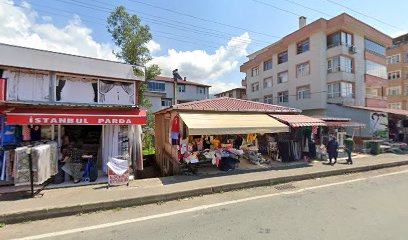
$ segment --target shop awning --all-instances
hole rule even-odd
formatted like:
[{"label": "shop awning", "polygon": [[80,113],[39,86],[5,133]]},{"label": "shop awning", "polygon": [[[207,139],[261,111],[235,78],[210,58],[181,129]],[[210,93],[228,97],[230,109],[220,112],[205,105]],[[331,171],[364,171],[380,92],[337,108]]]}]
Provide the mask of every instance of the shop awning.
[{"label": "shop awning", "polygon": [[179,113],[181,118],[187,126],[190,135],[212,135],[235,134],[264,133],[271,133],[288,132],[289,130],[288,126],[272,118],[266,114],[246,114],[224,113]]},{"label": "shop awning", "polygon": [[292,127],[298,127],[317,126],[326,126],[325,122],[319,119],[318,119],[303,115],[279,115],[271,114],[270,116]]},{"label": "shop awning", "polygon": [[6,116],[6,124],[11,125],[146,125],[146,111],[137,109],[121,110],[112,110],[106,109],[102,110],[96,109],[30,109],[16,109],[4,112]]},{"label": "shop awning", "polygon": [[329,127],[360,127],[365,128],[365,124],[356,122],[348,121],[326,121],[325,124]]}]

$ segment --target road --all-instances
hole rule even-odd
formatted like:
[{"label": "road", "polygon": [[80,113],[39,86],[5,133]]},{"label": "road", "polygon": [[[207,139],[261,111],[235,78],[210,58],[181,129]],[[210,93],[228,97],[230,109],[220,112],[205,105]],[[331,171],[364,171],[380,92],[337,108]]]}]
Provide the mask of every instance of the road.
[{"label": "road", "polygon": [[1,239],[65,239],[196,239],[340,239],[407,239],[408,233],[408,166],[403,167],[296,182],[288,184],[229,192],[150,205],[80,215],[4,226],[0,231]]}]

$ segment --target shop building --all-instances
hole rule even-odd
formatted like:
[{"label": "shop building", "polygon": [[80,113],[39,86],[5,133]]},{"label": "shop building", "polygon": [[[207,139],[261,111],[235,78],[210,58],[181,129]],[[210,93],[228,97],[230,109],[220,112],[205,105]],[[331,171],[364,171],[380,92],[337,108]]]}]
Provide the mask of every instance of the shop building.
[{"label": "shop building", "polygon": [[331,103],[347,105],[374,107],[388,107],[386,91],[388,85],[386,65],[386,48],[392,45],[392,38],[369,25],[347,14],[343,13],[330,19],[321,18],[306,25],[306,17],[299,18],[299,29],[287,35],[278,41],[249,55],[249,60],[240,66],[240,71],[246,74],[247,86],[247,96],[249,100],[264,102],[301,109],[307,115],[323,115],[332,116],[327,106]]},{"label": "shop building", "polygon": [[134,66],[117,62],[40,50],[9,45],[0,44],[1,57],[0,62],[0,96],[1,130],[0,185],[27,185],[29,180],[27,160],[29,151],[34,162],[34,169],[39,170],[34,175],[37,184],[41,184],[53,177],[56,182],[72,183],[70,169],[62,170],[67,152],[72,153],[68,159],[73,159],[72,150],[80,154],[76,162],[80,169],[81,181],[106,181],[107,163],[110,158],[127,159],[132,171],[143,170],[141,138],[141,125],[146,124],[146,113],[137,107],[138,98],[137,94],[138,84],[145,79],[134,74]]},{"label": "shop building", "polygon": [[388,108],[408,110],[408,33],[393,39],[393,45],[387,49],[387,75],[389,83],[387,91],[388,99]]},{"label": "shop building", "polygon": [[316,144],[314,140],[319,128],[324,125],[324,121],[301,115],[301,110],[287,107],[225,97],[217,98],[182,104],[177,104],[155,113],[156,121],[156,161],[163,175],[182,174],[188,172],[193,172],[202,165],[215,166],[220,170],[226,171],[235,169],[237,163],[241,169],[241,165],[270,165],[277,161],[284,162],[294,161],[303,159],[314,158],[316,153]]}]

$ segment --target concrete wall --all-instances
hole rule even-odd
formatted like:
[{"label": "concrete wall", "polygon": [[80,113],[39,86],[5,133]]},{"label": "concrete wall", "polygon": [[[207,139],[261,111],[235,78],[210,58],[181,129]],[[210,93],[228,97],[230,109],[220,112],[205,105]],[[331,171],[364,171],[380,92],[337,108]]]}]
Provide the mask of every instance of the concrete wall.
[{"label": "concrete wall", "polygon": [[[353,121],[365,124],[367,126],[364,128],[362,128],[361,132],[361,136],[366,137],[372,137],[372,134],[370,132],[370,111],[363,110],[352,108],[340,106],[332,104],[328,104],[326,114],[331,117],[337,117],[350,118],[352,122]],[[349,134],[353,133],[352,129],[354,128],[348,126],[347,130]]]},{"label": "concrete wall", "polygon": [[144,76],[138,76],[134,75],[133,69],[132,65],[116,62],[86,57],[72,55],[40,50],[15,46],[3,44],[0,44],[0,53],[1,51],[0,65],[38,70],[52,71],[66,73],[71,73],[84,75],[120,79],[144,81]]}]

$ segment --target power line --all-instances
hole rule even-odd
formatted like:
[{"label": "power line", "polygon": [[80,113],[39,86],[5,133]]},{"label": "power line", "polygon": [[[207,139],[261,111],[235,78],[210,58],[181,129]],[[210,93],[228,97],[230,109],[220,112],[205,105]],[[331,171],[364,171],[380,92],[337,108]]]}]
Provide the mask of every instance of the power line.
[{"label": "power line", "polygon": [[258,0],[253,0],[254,2],[265,5],[266,6],[279,10],[290,14],[298,17],[304,16],[297,13],[281,8],[266,2]]},{"label": "power line", "polygon": [[394,28],[399,30],[403,30],[405,31],[406,29],[401,28],[388,23],[381,20],[377,18],[373,17],[361,12],[355,10],[349,7],[336,2],[331,0],[325,0],[333,4],[340,6],[349,10],[353,12],[361,15],[374,20],[381,23]]},{"label": "power line", "polygon": [[291,3],[295,5],[297,5],[310,10],[316,12],[320,14],[325,15],[329,17],[335,17],[333,16],[328,14],[322,11],[306,6],[301,4],[294,1],[288,0],[283,0],[290,3]]},{"label": "power line", "polygon": [[[143,15],[149,15],[154,17],[159,18],[165,19],[169,21],[176,22],[179,24],[182,24],[195,27],[196,28],[182,27],[178,27],[174,25],[171,25],[167,22],[146,17],[139,17],[143,20],[149,22],[153,22],[158,25],[165,26],[170,28],[174,28],[183,31],[192,32],[209,36],[221,38],[225,39],[226,37],[230,38],[234,37],[237,41],[245,43],[249,43],[249,42],[238,38],[233,34],[216,30],[210,29],[203,27],[195,25],[189,24],[174,20],[143,13]],[[64,0],[56,0],[68,4],[72,4],[86,8],[106,13],[110,13],[113,9],[99,6],[95,5],[86,4],[75,0],[69,0],[72,2],[68,2]],[[257,45],[263,47],[270,42],[260,41],[262,40],[251,39],[253,45]],[[211,31],[219,32],[220,34],[210,32],[201,30],[198,29],[207,29]],[[138,12],[132,11],[131,12],[131,8],[129,12],[136,14],[140,16]],[[99,1],[94,1],[97,2]]]},{"label": "power line", "polygon": [[[174,40],[191,44],[196,45],[204,46],[215,49],[218,49],[222,46],[207,45],[198,43],[197,40],[202,42],[207,42],[222,45],[224,44],[216,42],[204,41],[199,39],[187,37],[180,35],[159,31],[152,31],[157,32],[164,34],[170,34],[173,36],[177,36],[185,38],[183,39],[153,34],[157,37]],[[72,15],[64,14],[58,14],[57,16],[55,12],[46,11],[41,9],[39,10],[37,10],[37,11],[55,15],[58,17],[63,17],[68,18],[72,17]],[[88,19],[81,18],[81,20],[85,20],[85,22],[88,22],[96,24],[103,26],[106,26],[106,23],[87,20]],[[4,4],[17,7],[24,8],[31,10],[33,10],[31,8],[23,6],[18,6],[11,4],[3,2],[0,2],[0,4]],[[70,12],[60,9],[51,7],[48,7],[48,9],[52,9],[56,11],[65,12],[70,13]],[[190,41],[186,41],[186,39],[189,39],[196,40],[195,42]],[[98,18],[93,17],[91,18],[96,19],[103,20]],[[239,47],[231,47],[231,49],[237,48]],[[90,16],[88,15],[82,15],[85,16]]]},{"label": "power line", "polygon": [[214,23],[219,25],[226,26],[228,27],[237,29],[242,30],[253,33],[270,37],[278,38],[280,39],[281,37],[276,36],[260,32],[255,31],[237,26],[227,24],[216,21],[215,20],[207,19],[180,12],[170,9],[158,6],[152,4],[139,1],[135,0],[129,0],[129,1],[138,3],[144,5],[159,9],[170,12],[180,15],[192,18],[203,21],[208,22]]}]

